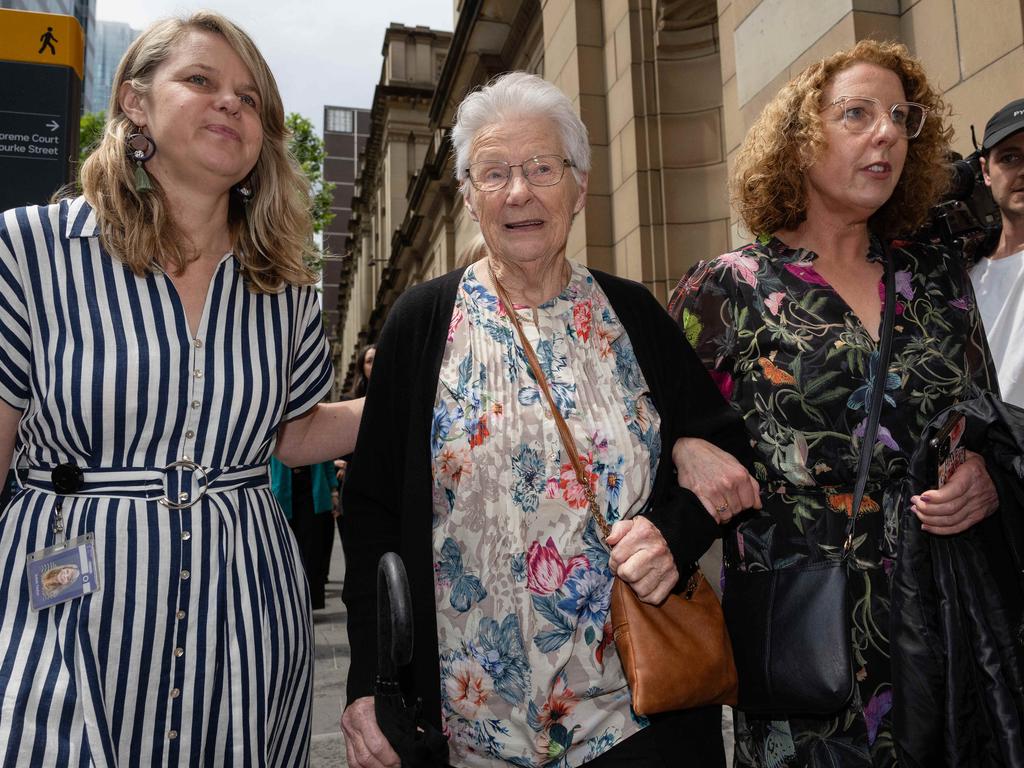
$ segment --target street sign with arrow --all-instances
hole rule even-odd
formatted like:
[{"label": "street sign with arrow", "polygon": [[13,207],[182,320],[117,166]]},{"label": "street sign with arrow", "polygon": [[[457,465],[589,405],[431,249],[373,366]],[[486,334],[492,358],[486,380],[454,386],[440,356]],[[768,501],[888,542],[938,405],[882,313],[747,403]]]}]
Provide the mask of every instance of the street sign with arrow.
[{"label": "street sign with arrow", "polygon": [[54,192],[74,178],[77,166],[78,136],[81,96],[84,39],[81,27],[73,16],[0,9],[0,129],[0,211],[21,205],[46,203]]}]

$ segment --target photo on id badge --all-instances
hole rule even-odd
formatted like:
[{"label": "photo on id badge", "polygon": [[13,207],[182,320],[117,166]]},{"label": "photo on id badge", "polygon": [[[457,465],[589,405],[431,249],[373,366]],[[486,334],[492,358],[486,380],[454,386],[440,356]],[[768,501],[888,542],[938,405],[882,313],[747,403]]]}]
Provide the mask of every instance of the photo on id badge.
[{"label": "photo on id badge", "polygon": [[98,591],[99,585],[93,538],[93,534],[87,534],[58,545],[29,554],[28,561],[28,573],[31,605],[34,610],[39,610]]}]

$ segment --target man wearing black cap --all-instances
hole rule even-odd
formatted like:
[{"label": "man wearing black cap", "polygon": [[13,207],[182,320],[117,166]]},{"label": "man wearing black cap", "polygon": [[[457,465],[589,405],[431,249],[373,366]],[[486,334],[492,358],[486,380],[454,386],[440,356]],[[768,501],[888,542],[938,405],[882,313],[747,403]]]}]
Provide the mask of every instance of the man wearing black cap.
[{"label": "man wearing black cap", "polygon": [[972,268],[971,277],[990,347],[997,367],[1000,390],[1005,401],[1024,407],[1024,345],[1019,340],[1024,327],[1024,99],[1018,99],[1002,108],[987,122],[980,161],[985,180],[1001,213],[1002,229],[996,249]]}]

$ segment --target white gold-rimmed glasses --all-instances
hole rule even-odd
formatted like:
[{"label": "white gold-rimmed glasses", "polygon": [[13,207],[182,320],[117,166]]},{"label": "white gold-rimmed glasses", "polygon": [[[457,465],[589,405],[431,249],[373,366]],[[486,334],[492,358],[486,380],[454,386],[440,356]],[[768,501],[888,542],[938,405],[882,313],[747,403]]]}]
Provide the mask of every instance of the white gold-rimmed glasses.
[{"label": "white gold-rimmed glasses", "polygon": [[497,191],[506,186],[511,176],[512,168],[520,167],[525,179],[530,185],[542,187],[555,185],[563,178],[565,168],[574,166],[572,161],[557,155],[539,155],[514,164],[503,161],[481,161],[473,163],[466,170],[471,182],[476,189],[486,192]]},{"label": "white gold-rimmed glasses", "polygon": [[867,97],[839,96],[829,104],[828,108],[838,106],[842,112],[841,119],[845,128],[852,133],[868,133],[874,131],[883,115],[887,113],[892,123],[902,137],[908,139],[914,139],[921,133],[929,108],[917,103],[907,102],[895,103],[886,110],[878,99]]}]

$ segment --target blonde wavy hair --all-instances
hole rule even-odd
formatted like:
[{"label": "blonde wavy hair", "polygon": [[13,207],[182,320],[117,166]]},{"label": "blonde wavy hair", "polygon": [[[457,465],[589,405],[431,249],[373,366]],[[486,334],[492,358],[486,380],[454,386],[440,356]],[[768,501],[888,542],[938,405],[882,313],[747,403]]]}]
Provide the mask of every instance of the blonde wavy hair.
[{"label": "blonde wavy hair", "polygon": [[783,87],[752,125],[738,153],[731,181],[731,201],[752,235],[758,236],[795,228],[806,219],[805,171],[827,148],[820,116],[822,93],[837,73],[863,61],[891,70],[901,79],[907,100],[930,108],[920,135],[909,142],[905,167],[890,199],[870,218],[870,228],[879,235],[891,237],[917,230],[950,181],[946,165],[952,131],[947,122],[948,110],[938,93],[930,87],[920,62],[901,43],[865,40],[811,65]]},{"label": "blonde wavy hair", "polygon": [[158,21],[143,32],[126,51],[114,77],[106,124],[101,142],[80,168],[80,182],[85,197],[96,212],[104,248],[141,276],[157,268],[180,273],[197,255],[186,234],[179,231],[170,216],[166,199],[157,179],[152,178],[152,190],[137,192],[134,183],[134,166],[127,154],[125,138],[138,130],[120,106],[119,89],[125,81],[141,95],[150,90],[157,68],[170,57],[188,33],[198,30],[220,35],[248,68],[258,89],[263,138],[260,154],[248,180],[255,194],[246,204],[232,191],[227,218],[236,255],[252,291],[262,293],[278,292],[285,284],[301,285],[314,283],[317,277],[306,265],[306,259],[315,259],[309,183],[287,148],[289,137],[280,93],[268,65],[250,37],[235,24],[213,11],[199,11],[189,16]]}]

